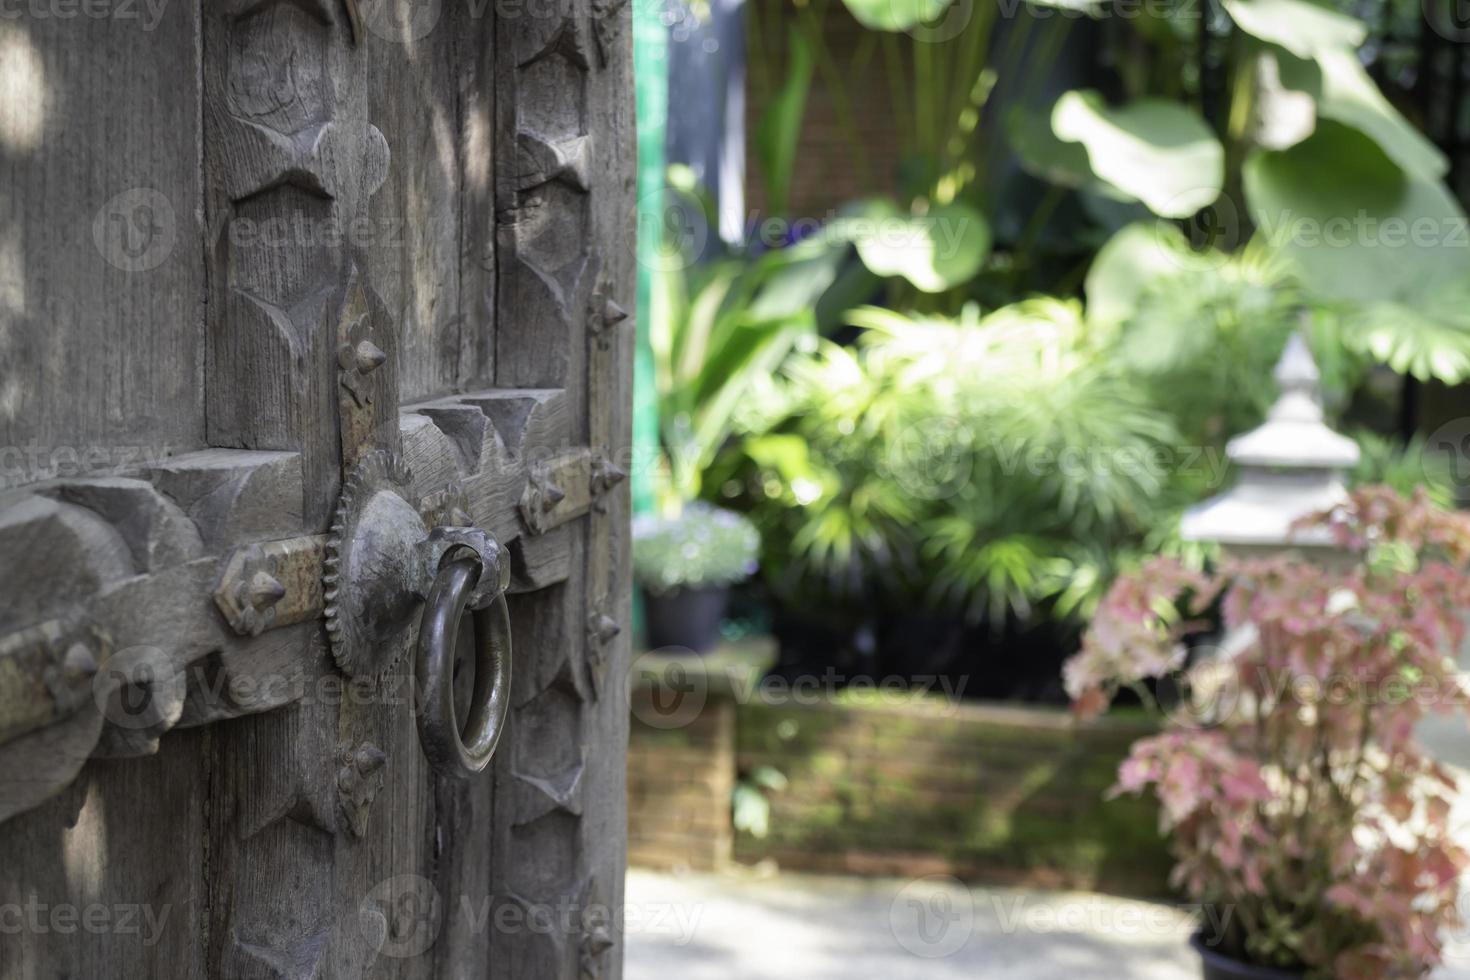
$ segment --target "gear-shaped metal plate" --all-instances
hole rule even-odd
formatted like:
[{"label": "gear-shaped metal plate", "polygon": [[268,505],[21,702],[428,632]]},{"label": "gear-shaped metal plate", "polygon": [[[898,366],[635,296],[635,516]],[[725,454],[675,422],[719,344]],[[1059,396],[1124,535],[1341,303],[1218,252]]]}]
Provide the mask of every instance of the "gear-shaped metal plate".
[{"label": "gear-shaped metal plate", "polygon": [[344,483],[333,525],[328,536],[324,582],[327,626],[335,662],[347,675],[378,677],[392,667],[407,647],[408,636],[426,580],[421,544],[429,532],[410,489],[410,473],[396,456],[378,450],[364,457]]}]

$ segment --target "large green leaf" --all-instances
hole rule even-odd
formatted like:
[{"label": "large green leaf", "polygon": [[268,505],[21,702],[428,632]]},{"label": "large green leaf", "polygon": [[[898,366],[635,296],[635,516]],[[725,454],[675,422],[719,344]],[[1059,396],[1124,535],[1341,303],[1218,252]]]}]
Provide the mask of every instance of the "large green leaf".
[{"label": "large green leaf", "polygon": [[788,212],[789,193],[807,101],[815,68],[815,60],[809,44],[801,32],[792,26],[788,33],[789,52],[785,83],[765,110],[754,130],[754,148],[765,187],[767,208],[775,215],[782,215]]},{"label": "large green leaf", "polygon": [[1389,366],[1397,372],[1414,376],[1422,381],[1436,380],[1449,385],[1457,385],[1470,378],[1470,275],[1465,281],[1441,283],[1412,305],[1400,303],[1373,304],[1348,318],[1343,338],[1351,348]]},{"label": "large green leaf", "polygon": [[1286,88],[1306,93],[1314,99],[1318,117],[1333,119],[1360,130],[1373,139],[1393,161],[1408,172],[1431,179],[1442,178],[1448,172],[1448,162],[1444,154],[1388,102],[1364,69],[1356,53],[1350,50],[1328,50],[1317,53],[1314,60],[1304,60],[1283,54],[1278,57],[1281,81]]},{"label": "large green leaf", "polygon": [[1441,182],[1405,173],[1364,133],[1329,120],[1321,120],[1314,135],[1287,150],[1254,152],[1242,168],[1250,214],[1269,244],[1294,260],[1306,286],[1324,297],[1348,301],[1413,303],[1445,283],[1463,281],[1470,273],[1465,214]]},{"label": "large green leaf", "polygon": [[1213,257],[1193,254],[1183,235],[1174,224],[1158,221],[1130,224],[1112,237],[1096,255],[1085,281],[1088,322],[1103,325],[1119,323],[1133,312],[1141,295],[1166,280],[1211,262]]},{"label": "large green leaf", "polygon": [[1368,36],[1364,22],[1305,0],[1223,0],[1227,11],[1244,32],[1274,47],[1282,86],[1312,97],[1317,117],[1332,119],[1363,131],[1377,142],[1384,152],[1405,170],[1430,178],[1442,177],[1449,169],[1446,157],[1387,101],[1365,70],[1357,52]]},{"label": "large green leaf", "polygon": [[820,236],[762,256],[761,262],[776,261],[747,309],[750,319],[761,320],[794,316],[811,310],[833,284],[850,252],[845,243],[828,241],[825,236]]},{"label": "large green leaf", "polygon": [[1151,216],[1149,209],[1134,198],[1101,180],[1092,172],[1086,148],[1082,144],[1060,140],[1052,130],[1050,113],[1019,106],[1012,109],[1007,116],[1007,130],[1010,144],[1024,170],[1031,175],[1052,184],[1077,191],[1078,204],[1092,222],[1105,232],[1115,232],[1134,222],[1148,220]]},{"label": "large green leaf", "polygon": [[1168,217],[1188,217],[1217,200],[1224,181],[1224,150],[1202,117],[1178,104],[1160,99],[1141,99],[1121,107],[1109,106],[1096,91],[1071,91],[1060,97],[1052,113],[1052,129],[1059,140],[1081,144],[1086,150],[1090,168],[1097,178],[1130,199],[1143,202],[1153,213]]},{"label": "large green leaf", "polygon": [[1008,113],[1006,122],[1009,141],[1023,168],[1035,177],[1069,188],[1086,187],[1117,196],[1117,192],[1098,181],[1091,171],[1086,148],[1079,143],[1063,141],[1053,132],[1049,114],[1039,113],[1028,107],[1017,106]]},{"label": "large green leaf", "polygon": [[1225,9],[1242,31],[1258,39],[1281,47],[1302,59],[1311,59],[1324,52],[1355,50],[1362,45],[1367,36],[1367,28],[1361,21],[1306,0],[1223,0]]},{"label": "large green leaf", "polygon": [[923,23],[935,20],[948,8],[952,0],[844,0],[845,4],[854,17],[865,27],[874,30],[893,32],[907,31]]},{"label": "large green leaf", "polygon": [[863,263],[877,276],[902,277],[924,292],[939,293],[963,284],[978,273],[990,251],[992,240],[990,228],[983,216],[965,204],[957,203],[934,207],[922,215],[908,214],[889,199],[875,199],[865,203],[857,214],[834,223],[834,233],[846,237],[855,243]]},{"label": "large green leaf", "polygon": [[756,259],[729,258],[682,270],[661,271],[656,277],[650,332],[662,440],[669,462],[669,490],[685,501],[698,495],[701,477],[731,434],[737,412],[750,400],[752,391],[771,378],[794,347],[815,333],[814,310],[822,293],[830,286],[848,247],[815,239],[796,247],[769,252]]}]

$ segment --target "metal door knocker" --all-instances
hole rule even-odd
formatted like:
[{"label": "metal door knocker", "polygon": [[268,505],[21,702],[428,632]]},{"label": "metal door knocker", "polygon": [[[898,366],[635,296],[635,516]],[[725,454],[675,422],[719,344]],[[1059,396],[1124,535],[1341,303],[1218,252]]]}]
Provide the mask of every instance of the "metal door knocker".
[{"label": "metal door knocker", "polygon": [[[399,662],[409,642],[414,616],[420,615],[414,662],[416,689],[414,701],[422,751],[437,774],[464,777],[483,771],[493,755],[507,720],[511,677],[511,640],[505,595],[510,579],[509,558],[491,534],[472,525],[461,507],[414,503],[407,469],[391,454],[376,452],[365,456],[345,483],[334,523],[327,539],[324,584],[328,630],[336,663],[348,675],[379,677]],[[472,613],[475,670],[472,697],[463,726],[458,723],[455,701],[455,653],[465,612]]]},{"label": "metal door knocker", "polygon": [[[429,592],[417,642],[417,720],[422,750],[437,773],[464,776],[483,771],[491,760],[505,726],[509,703],[510,679],[510,630],[503,571],[485,568],[474,552],[448,552]],[[475,658],[474,687],[468,717],[462,726],[458,723],[454,687],[455,649],[464,612],[472,611]],[[498,587],[476,606],[477,582],[486,577],[496,578]]]}]

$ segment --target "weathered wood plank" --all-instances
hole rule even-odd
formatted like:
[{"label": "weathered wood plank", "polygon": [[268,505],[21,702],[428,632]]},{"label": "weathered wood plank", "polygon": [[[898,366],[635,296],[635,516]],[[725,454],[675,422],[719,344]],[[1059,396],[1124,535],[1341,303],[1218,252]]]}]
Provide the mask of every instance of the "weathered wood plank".
[{"label": "weathered wood plank", "polygon": [[[233,1],[206,7],[203,58],[204,157],[212,275],[206,377],[210,442],[215,446],[291,450],[300,453],[303,532],[326,532],[347,469],[373,450],[398,448],[398,354],[394,304],[377,290],[371,244],[377,217],[369,203],[389,175],[390,150],[371,113],[372,76],[345,4]],[[210,976],[365,976],[387,935],[388,922],[379,912],[360,912],[362,861],[352,830],[357,803],[343,809],[337,780],[344,777],[338,724],[355,713],[344,698],[324,696],[318,680],[335,676],[319,620],[275,632],[289,643],[284,661],[217,657],[207,678],[259,679],[256,670],[279,671],[311,694],[279,710],[215,726],[212,796],[204,847],[210,858],[207,965]],[[194,720],[222,716],[241,704],[259,707],[258,693],[212,698],[196,683]],[[355,238],[366,227],[369,243]]]},{"label": "weathered wood plank", "polygon": [[195,148],[199,139],[196,7],[167,5],[155,14],[138,6],[138,19],[8,16],[0,30],[7,68],[6,94],[0,103],[0,315],[0,485],[14,486],[56,477],[99,473],[203,445],[201,366],[204,264],[198,211],[201,193]]},{"label": "weathered wood plank", "polygon": [[[571,442],[538,461],[547,472],[575,446],[611,453],[626,443],[627,347],[593,337],[587,311],[606,298],[605,286],[631,296],[632,269],[631,220],[632,122],[626,93],[631,90],[631,52],[616,22],[628,12],[588,2],[567,0],[538,17],[509,20],[498,33],[497,203],[501,320],[497,331],[496,378],[500,386],[566,386]],[[543,486],[529,503],[589,516],[560,525],[522,517],[529,533],[514,543],[520,574],[570,553],[573,563],[561,585],[516,597],[512,609],[519,672],[514,698],[515,742],[497,761],[492,888],[499,902],[525,910],[568,904],[584,913],[569,930],[493,936],[491,976],[573,975],[596,979],[621,975],[616,932],[595,913],[618,904],[622,887],[624,817],[622,748],[626,737],[626,701],[605,691],[626,656],[626,639],[607,627],[628,615],[620,529],[627,521],[625,487],[594,494],[580,484],[549,495]],[[548,542],[557,534],[570,538],[565,552]],[[539,855],[534,863],[515,861],[524,852]]]},{"label": "weathered wood plank", "polygon": [[[343,37],[347,13],[337,5],[233,1],[208,7],[204,23],[203,91],[205,198],[211,265],[205,376],[209,443],[220,447],[300,450],[306,487],[306,519],[312,530],[325,530],[341,477],[336,420],[343,381],[352,381],[352,369],[339,363],[342,338],[372,341],[388,355],[371,380],[379,412],[391,412],[395,402],[397,361],[390,312],[364,280],[352,234],[367,213],[367,202],[387,178],[390,152],[381,132],[368,118],[367,65]],[[343,446],[354,459],[358,446]]]},{"label": "weathered wood plank", "polygon": [[[459,390],[472,392],[490,388],[494,378],[495,331],[501,318],[497,312],[493,191],[496,24],[493,15],[476,16],[474,4],[452,4],[446,31],[454,40],[460,114],[458,135],[462,165],[459,210]],[[432,786],[432,820],[423,823],[419,845],[431,880],[446,909],[441,934],[424,965],[426,978],[487,976],[492,930],[489,920],[492,852],[487,829],[493,825],[495,805],[494,784],[488,773],[470,781],[437,779]],[[510,538],[514,517],[509,497],[477,492],[481,500],[469,499],[470,514],[502,542]],[[485,449],[516,446],[514,431],[495,423],[495,413],[479,403],[500,443],[487,439]],[[457,688],[459,717],[464,717],[475,668],[467,661]],[[536,399],[538,424],[554,423],[559,400]],[[492,472],[501,465],[499,457],[482,453],[478,469]],[[462,636],[460,651],[472,650]]]},{"label": "weathered wood plank", "polygon": [[[491,8],[468,3],[454,6],[459,18],[450,24],[458,43],[456,58],[459,67],[459,135],[462,163],[460,213],[460,337],[459,390],[472,391],[491,387],[495,378],[495,339],[502,317],[497,307],[498,270],[496,248],[495,162],[497,158],[496,131],[496,20]],[[515,316],[514,311],[507,311],[505,319]]]},{"label": "weathered wood plank", "polygon": [[419,494],[430,494],[452,482],[463,492],[465,506],[471,518],[506,544],[526,531],[520,508],[530,466],[568,444],[570,422],[566,415],[567,395],[561,390],[505,389],[474,393],[406,407],[400,427],[404,444],[404,459],[413,475],[413,490]]},{"label": "weathered wood plank", "polygon": [[[495,174],[499,321],[496,334],[495,383],[502,387],[567,388],[568,445],[585,445],[584,357],[579,297],[589,253],[586,191],[566,182],[526,183],[520,137],[532,130],[551,141],[585,136],[584,112],[589,81],[584,0],[561,0],[537,11],[541,16],[503,19],[496,33],[497,116]],[[583,902],[591,884],[581,846],[581,816],[551,799],[546,811],[522,823],[505,801],[585,778],[586,756],[576,748],[584,736],[584,705],[591,694],[583,671],[585,588],[583,569],[576,562],[559,585],[515,597],[511,607],[514,648],[518,651],[512,710],[513,739],[493,764],[497,805],[491,837],[491,890],[505,915],[533,916],[550,908]],[[598,975],[583,968],[584,931],[572,923],[555,922],[551,928],[493,934],[488,974],[495,977]],[[568,554],[581,555],[586,527],[571,524],[566,530]],[[559,80],[554,91],[535,91],[535,77]],[[536,853],[535,861],[517,861],[516,854]]]},{"label": "weathered wood plank", "polygon": [[145,759],[89,762],[74,785],[41,807],[7,822],[0,831],[0,905],[22,909],[27,925],[0,943],[0,975],[9,978],[98,977],[162,977],[203,980],[207,976],[200,941],[204,926],[204,816],[209,779],[207,734],[176,734],[161,754]]},{"label": "weathered wood plank", "polygon": [[369,74],[368,118],[380,129],[394,157],[385,182],[373,197],[359,240],[367,277],[387,305],[395,324],[403,400],[423,400],[462,390],[462,339],[466,326],[461,301],[461,210],[463,178],[460,105],[463,68],[457,56],[465,4],[445,4],[436,8],[438,21],[421,37],[413,22],[402,23],[385,8],[372,17],[361,46],[361,58],[374,66]]},{"label": "weathered wood plank", "polygon": [[[590,803],[583,831],[591,875],[602,882],[606,901],[622,907],[627,844],[626,751],[629,731],[628,684],[631,654],[631,508],[627,482],[620,477],[631,469],[631,410],[635,319],[623,311],[635,311],[636,207],[632,181],[625,178],[636,171],[634,103],[625,94],[633,89],[631,5],[615,0],[592,0],[590,24],[599,66],[597,81],[589,91],[588,130],[596,144],[598,161],[590,193],[590,233],[601,255],[601,275],[582,314],[586,322],[588,442],[600,463],[596,476],[602,489],[591,509],[586,552],[588,591],[585,619],[588,670],[599,696],[589,712],[586,731],[598,733],[591,741],[587,793]],[[622,975],[622,936],[610,936],[613,945],[600,959],[599,975],[615,980]]]},{"label": "weathered wood plank", "polygon": [[[555,14],[499,22],[480,5],[445,5],[427,30],[393,36],[393,14],[352,24],[353,3],[229,1],[163,11],[171,26],[131,39],[115,23],[57,20],[0,27],[0,40],[36,45],[45,92],[0,106],[0,154],[11,175],[14,241],[1,237],[0,353],[29,372],[0,378],[0,443],[37,439],[44,455],[0,476],[25,485],[53,475],[57,447],[101,446],[98,468],[126,476],[66,481],[4,497],[0,522],[0,562],[0,634],[73,615],[106,628],[92,659],[105,687],[61,691],[33,717],[4,708],[17,688],[0,683],[0,775],[0,818],[80,780],[0,833],[0,902],[22,894],[164,904],[156,945],[38,933],[0,949],[0,976],[615,976],[612,923],[575,918],[570,931],[495,930],[490,895],[539,918],[569,902],[582,911],[616,902],[621,890],[622,703],[606,686],[626,652],[625,494],[599,465],[625,436],[628,346],[587,319],[614,292],[631,296],[631,206],[631,64],[606,6],[573,0]],[[516,587],[542,590],[513,600],[516,717],[492,778],[453,784],[432,777],[417,742],[408,661],[363,686],[338,674],[324,639],[311,570],[347,465],[378,448],[400,449],[416,473],[414,489],[520,547]],[[575,494],[528,521],[522,505],[533,466],[577,454]],[[87,197],[99,171],[165,192],[108,206]],[[95,212],[122,238],[97,242],[107,268],[67,254]],[[19,642],[3,646],[4,668],[64,666],[76,643],[43,654]],[[171,252],[145,269],[155,237],[172,230]],[[83,73],[78,58],[126,72]],[[422,403],[399,417],[400,389]],[[462,701],[472,687],[472,667],[456,684]],[[99,763],[96,754],[152,758]],[[113,451],[131,439],[149,453]]]}]

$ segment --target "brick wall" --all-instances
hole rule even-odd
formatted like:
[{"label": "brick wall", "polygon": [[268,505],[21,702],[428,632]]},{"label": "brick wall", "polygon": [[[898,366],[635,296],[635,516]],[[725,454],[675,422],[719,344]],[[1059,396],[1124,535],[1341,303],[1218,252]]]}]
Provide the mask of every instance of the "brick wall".
[{"label": "brick wall", "polygon": [[[879,705],[826,704],[802,706],[766,704],[756,700],[714,699],[689,726],[663,731],[633,720],[629,760],[630,861],[646,867],[710,870],[733,858],[749,864],[769,857],[788,869],[894,875],[949,873],[969,880],[1089,889],[1152,896],[1166,894],[1170,863],[1157,830],[1157,809],[1146,799],[1103,800],[1130,743],[1148,728],[1119,720],[1078,729],[1063,712],[980,705],[919,702]],[[770,833],[764,840],[732,833],[729,801],[736,773],[768,765],[788,777],[788,789],[771,796]]]},{"label": "brick wall", "polygon": [[[830,3],[823,32],[854,110],[856,128],[869,160],[872,183],[864,183],[850,139],[841,124],[832,96],[818,71],[811,88],[791,185],[790,214],[781,217],[827,219],[829,211],[855,199],[896,189],[900,156],[891,91],[881,51],[872,46],[865,60],[858,62],[864,30],[841,3]],[[757,7],[755,20],[761,36],[749,38],[749,46],[761,45],[753,55],[771,66],[776,87],[785,79],[787,20],[792,16],[789,0],[751,0]],[[752,71],[747,94],[747,204],[752,214],[767,216],[755,139],[758,123],[774,95]]]},{"label": "brick wall", "polygon": [[[711,700],[689,725],[671,729],[652,727],[639,718],[657,716],[639,710],[636,703],[631,721],[628,773],[629,861],[635,865],[666,870],[716,870],[730,859],[732,850],[731,796],[734,784],[735,706],[732,700]],[[637,691],[634,698],[649,698],[647,691]]]},{"label": "brick wall", "polygon": [[773,796],[770,832],[764,840],[741,836],[735,853],[743,862],[772,857],[785,867],[822,871],[897,874],[949,873],[971,880],[1076,888],[1145,895],[1166,895],[1170,863],[1158,831],[1157,809],[1150,801],[1127,798],[1103,801],[1131,742],[1148,728],[1118,721],[1080,729],[1062,712],[969,704],[953,706],[936,703],[881,707],[824,706],[816,707],[742,706],[738,717],[737,766],[743,771],[768,765],[788,776],[789,788]]}]

